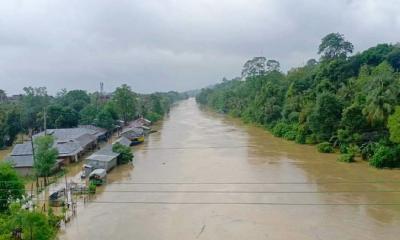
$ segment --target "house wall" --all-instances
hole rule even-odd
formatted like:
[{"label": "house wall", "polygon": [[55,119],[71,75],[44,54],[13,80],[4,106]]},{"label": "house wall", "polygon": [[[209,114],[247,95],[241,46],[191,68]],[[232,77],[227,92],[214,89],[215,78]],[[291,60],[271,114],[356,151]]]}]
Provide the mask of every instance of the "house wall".
[{"label": "house wall", "polygon": [[90,165],[95,169],[100,169],[98,168],[105,169],[108,171],[110,170],[117,165],[117,160],[115,157],[114,159],[108,162],[101,161],[95,160],[90,160],[88,161],[88,165]]},{"label": "house wall", "polygon": [[33,174],[33,168],[31,167],[15,167],[14,169],[16,170],[19,175],[24,176],[28,176]]}]

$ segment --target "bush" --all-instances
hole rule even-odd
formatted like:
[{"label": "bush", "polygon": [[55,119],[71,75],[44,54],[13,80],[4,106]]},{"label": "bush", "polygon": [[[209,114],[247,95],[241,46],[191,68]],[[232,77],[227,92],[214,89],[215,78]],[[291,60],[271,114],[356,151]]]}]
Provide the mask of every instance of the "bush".
[{"label": "bush", "polygon": [[369,142],[370,143],[366,143],[360,146],[361,156],[363,160],[367,160],[369,159],[373,156],[374,152],[378,145],[377,143]]},{"label": "bush", "polygon": [[369,160],[369,164],[377,168],[382,168],[386,167],[391,168],[399,166],[398,155],[398,151],[399,152],[397,148],[390,147],[380,144],[381,145],[377,146],[372,156]]},{"label": "bush", "polygon": [[308,144],[316,144],[317,142],[317,140],[315,134],[311,134],[311,135],[306,136],[305,143]]},{"label": "bush", "polygon": [[118,158],[118,163],[120,164],[124,164],[129,162],[133,160],[133,157],[132,150],[129,146],[125,146],[119,143],[117,143],[113,145],[112,150],[113,152],[118,153],[120,154]]},{"label": "bush", "polygon": [[296,139],[297,133],[297,131],[292,129],[286,132],[285,133],[283,136],[284,139],[292,141]]},{"label": "bush", "polygon": [[272,131],[273,135],[277,137],[283,137],[286,132],[290,131],[290,127],[287,123],[283,122],[279,122],[273,127]]},{"label": "bush", "polygon": [[151,112],[147,114],[146,115],[145,117],[149,120],[154,123],[155,122],[159,121],[162,117],[163,116],[159,114],[154,112]]},{"label": "bush", "polygon": [[344,154],[343,154],[339,156],[338,161],[342,162],[346,162],[349,163],[354,162],[354,154],[348,153]]},{"label": "bush", "polygon": [[91,181],[88,187],[88,190],[89,194],[95,194],[96,192],[96,184],[92,182]]},{"label": "bush", "polygon": [[297,130],[295,141],[295,142],[300,144],[304,144],[306,143],[307,133],[306,128],[302,125],[298,127]]},{"label": "bush", "polygon": [[318,151],[322,153],[330,153],[334,152],[334,150],[330,143],[328,142],[323,142],[317,145],[317,147]]},{"label": "bush", "polygon": [[272,129],[272,132],[274,136],[281,137],[285,138],[287,140],[291,140],[291,141],[295,140],[297,135],[297,131],[298,125],[296,124],[290,124],[280,121],[282,122],[278,122]]},{"label": "bush", "polygon": [[345,154],[349,153],[348,152],[348,149],[349,145],[344,143],[339,145],[339,149],[340,153]]}]

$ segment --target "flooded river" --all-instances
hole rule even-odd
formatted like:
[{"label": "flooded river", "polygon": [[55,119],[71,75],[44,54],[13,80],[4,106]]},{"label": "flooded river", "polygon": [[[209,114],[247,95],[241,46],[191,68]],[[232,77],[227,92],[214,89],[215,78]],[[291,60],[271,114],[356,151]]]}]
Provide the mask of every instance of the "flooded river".
[{"label": "flooded river", "polygon": [[363,240],[374,239],[400,239],[400,172],[396,170],[378,170],[371,168],[364,162],[349,164],[336,162],[337,155],[318,153],[313,146],[300,145],[277,138],[260,128],[246,125],[237,120],[228,118],[199,108],[192,98],[180,103],[171,110],[170,114],[159,126],[159,132],[150,135],[145,143],[135,148],[134,169],[131,164],[113,169],[108,178],[108,183],[93,200],[85,205],[81,202],[78,214],[60,235],[60,239],[122,239],[162,240],[171,239],[280,239],[284,240],[295,239]]}]

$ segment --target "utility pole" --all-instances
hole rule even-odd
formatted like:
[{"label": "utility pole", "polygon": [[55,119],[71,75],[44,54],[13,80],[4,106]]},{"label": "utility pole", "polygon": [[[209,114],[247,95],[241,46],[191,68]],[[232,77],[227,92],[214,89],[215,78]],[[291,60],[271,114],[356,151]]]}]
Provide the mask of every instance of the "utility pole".
[{"label": "utility pole", "polygon": [[47,112],[45,106],[43,109],[44,123],[44,135],[47,135]]},{"label": "utility pole", "polygon": [[[37,165],[36,164],[35,151],[34,147],[33,138],[33,129],[32,128],[30,129],[29,130],[30,137],[32,150],[33,166]],[[36,172],[36,183],[37,191],[39,186],[39,182],[38,177]]]}]

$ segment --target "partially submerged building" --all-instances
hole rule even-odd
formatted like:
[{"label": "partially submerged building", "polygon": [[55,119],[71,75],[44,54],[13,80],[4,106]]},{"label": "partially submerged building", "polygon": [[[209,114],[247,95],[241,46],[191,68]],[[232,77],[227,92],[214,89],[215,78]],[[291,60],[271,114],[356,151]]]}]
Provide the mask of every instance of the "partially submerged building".
[{"label": "partially submerged building", "polygon": [[[34,162],[32,152],[32,146],[31,142],[26,142],[22,144],[16,144],[7,160],[15,169],[20,175],[25,176],[31,175],[34,164]],[[62,162],[58,159],[55,166],[54,165],[54,170],[55,170],[60,167],[60,162]]]},{"label": "partially submerged building", "polygon": [[109,171],[117,165],[117,159],[119,155],[119,154],[112,151],[112,144],[108,144],[102,148],[89,156],[89,157],[85,158],[87,159],[87,164],[91,166],[94,169],[104,169],[108,172]]},{"label": "partially submerged building", "polygon": [[17,144],[13,149],[10,155],[6,161],[10,162],[20,175],[25,176],[29,175],[31,172],[34,164],[32,152],[32,147],[30,142],[27,142],[23,144]]},{"label": "partially submerged building", "polygon": [[[130,146],[131,142],[130,140],[124,137],[122,137],[113,142],[113,144],[108,144],[104,146],[99,150],[92,154],[88,157],[86,158],[87,162],[87,165],[89,165],[91,170],[98,169],[104,169],[108,172],[118,164],[118,158],[120,154],[113,151],[113,145],[118,143],[125,146]],[[87,175],[87,173],[84,174]]]},{"label": "partially submerged building", "polygon": [[133,128],[129,128],[125,130],[121,133],[121,137],[122,136],[126,138],[131,141],[131,144],[129,145],[132,145],[144,142],[144,131],[142,128],[138,128],[134,127]]},{"label": "partially submerged building", "polygon": [[[58,151],[59,155],[57,161],[58,165],[65,165],[69,163],[78,161],[80,157],[97,146],[99,141],[105,140],[108,138],[107,131],[103,129],[88,125],[87,125],[76,128],[54,129],[49,129],[45,132],[41,132],[33,136],[34,140],[37,136],[50,135],[54,137],[54,146]],[[16,144],[12,152],[9,157],[9,160],[16,169],[23,175],[30,175],[33,167],[32,145],[30,141],[22,144]]]}]

